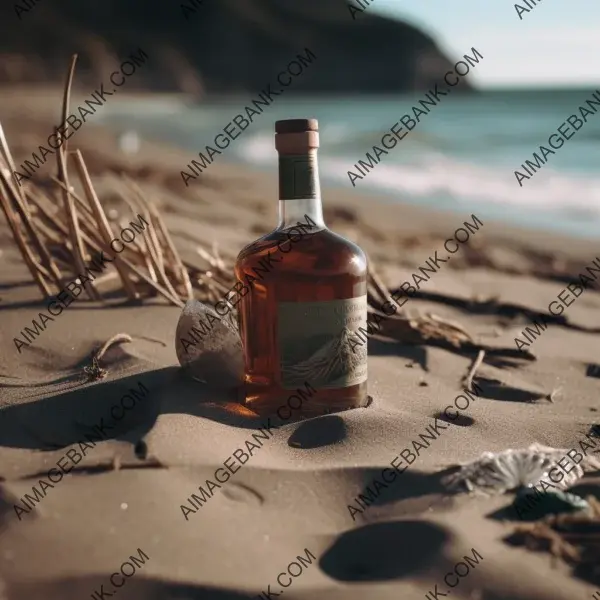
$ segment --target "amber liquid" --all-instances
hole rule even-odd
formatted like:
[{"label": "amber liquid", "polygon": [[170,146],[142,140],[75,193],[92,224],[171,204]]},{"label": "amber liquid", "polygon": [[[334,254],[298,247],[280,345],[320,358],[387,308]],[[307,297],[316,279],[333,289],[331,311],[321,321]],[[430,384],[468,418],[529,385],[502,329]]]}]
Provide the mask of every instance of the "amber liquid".
[{"label": "amber liquid", "polygon": [[[278,302],[307,302],[337,300],[366,295],[367,269],[366,256],[358,246],[327,229],[312,233],[306,228],[303,237],[294,243],[286,255],[277,249],[278,242],[286,250],[290,246],[287,234],[280,230],[273,231],[242,250],[237,259],[235,271],[238,280],[244,282],[244,275],[256,276],[253,270],[268,253],[281,260],[273,264],[270,272],[262,275],[262,281],[255,281],[249,292],[237,303],[240,332],[242,338],[246,368],[245,385],[245,400],[248,407],[261,414],[273,414],[295,391],[282,388],[280,369],[280,353],[277,328]],[[303,417],[367,405],[367,381],[357,384],[342,388],[317,389],[299,410]]]}]

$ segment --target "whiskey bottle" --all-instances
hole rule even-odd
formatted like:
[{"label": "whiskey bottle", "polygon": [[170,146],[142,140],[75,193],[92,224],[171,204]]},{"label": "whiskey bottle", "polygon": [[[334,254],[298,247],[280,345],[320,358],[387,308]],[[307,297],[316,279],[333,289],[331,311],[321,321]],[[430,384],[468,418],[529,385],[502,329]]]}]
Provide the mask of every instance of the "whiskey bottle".
[{"label": "whiskey bottle", "polygon": [[319,142],[317,119],[291,119],[275,122],[275,145],[279,155],[279,222],[276,229],[244,248],[237,257],[235,271],[241,298],[237,304],[239,327],[244,351],[245,371],[245,404],[260,414],[273,414],[281,407],[288,407],[278,415],[312,416],[367,405],[367,348],[357,330],[367,328],[367,259],[361,248],[327,228],[323,219],[317,161]]}]

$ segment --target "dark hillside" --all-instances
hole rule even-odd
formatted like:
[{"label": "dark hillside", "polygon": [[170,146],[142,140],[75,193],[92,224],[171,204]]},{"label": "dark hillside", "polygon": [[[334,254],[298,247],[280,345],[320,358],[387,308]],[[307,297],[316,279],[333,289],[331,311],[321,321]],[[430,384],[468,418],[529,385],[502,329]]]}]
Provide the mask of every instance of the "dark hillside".
[{"label": "dark hillside", "polygon": [[140,88],[157,91],[220,92],[253,92],[263,87],[298,53],[308,46],[319,58],[294,85],[294,91],[334,93],[354,92],[385,93],[427,88],[449,68],[450,64],[429,37],[410,25],[378,16],[368,9],[353,19],[345,0],[186,0],[182,3],[165,0],[36,0],[18,0],[14,5],[7,1],[0,10],[0,82],[62,82],[70,54],[79,53],[79,66],[76,80],[80,86],[96,86],[112,72],[121,59],[141,48],[149,55],[149,61],[128,84],[128,89]]}]

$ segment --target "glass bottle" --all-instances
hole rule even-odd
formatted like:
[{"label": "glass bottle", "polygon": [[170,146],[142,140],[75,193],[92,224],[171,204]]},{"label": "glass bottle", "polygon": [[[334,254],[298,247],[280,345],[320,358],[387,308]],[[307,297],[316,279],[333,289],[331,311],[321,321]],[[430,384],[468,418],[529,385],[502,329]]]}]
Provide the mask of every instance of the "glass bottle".
[{"label": "glass bottle", "polygon": [[319,139],[317,119],[290,119],[276,122],[275,146],[279,154],[279,223],[275,229],[243,249],[236,259],[235,272],[241,296],[237,305],[245,362],[245,404],[260,414],[270,414],[285,406],[278,415],[282,418],[292,412],[308,416],[367,405],[367,355],[366,336],[357,335],[358,328],[367,329],[367,260],[363,251],[355,244],[328,229],[323,218],[317,160]]}]

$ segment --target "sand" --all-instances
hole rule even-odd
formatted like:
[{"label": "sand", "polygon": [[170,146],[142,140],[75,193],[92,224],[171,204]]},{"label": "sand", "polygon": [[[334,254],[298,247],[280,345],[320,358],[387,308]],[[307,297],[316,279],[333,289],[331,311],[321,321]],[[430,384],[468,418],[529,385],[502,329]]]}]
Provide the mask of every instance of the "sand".
[{"label": "sand", "polygon": [[[30,347],[17,351],[13,339],[45,306],[2,220],[0,229],[0,599],[69,600],[109,592],[131,599],[243,599],[284,590],[276,578],[294,561],[301,567],[298,577],[281,576],[287,598],[339,600],[421,598],[431,591],[448,592],[444,576],[466,557],[481,556],[451,593],[453,597],[480,599],[588,599],[600,585],[574,576],[571,567],[547,554],[509,545],[504,541],[517,523],[493,516],[514,497],[449,495],[441,483],[443,471],[458,463],[474,460],[483,452],[525,447],[534,442],[571,449],[598,421],[600,378],[586,375],[589,363],[600,362],[600,286],[585,291],[565,312],[565,322],[551,322],[532,348],[538,360],[484,361],[476,376],[486,392],[472,402],[458,424],[443,423],[440,435],[372,506],[352,514],[348,506],[434,419],[460,392],[474,356],[427,344],[416,346],[374,336],[369,342],[369,407],[274,427],[244,464],[233,455],[264,428],[264,419],[241,407],[231,396],[185,378],[175,356],[174,334],[180,310],[157,299],[141,306],[104,308],[81,299],[64,311]],[[505,226],[487,219],[484,205],[476,214],[484,225],[404,308],[410,316],[430,312],[459,323],[477,339],[514,349],[514,338],[542,313],[573,277],[600,254],[596,243]],[[217,242],[223,254],[235,256],[241,247],[276,225],[277,179],[221,160],[202,179],[185,189],[179,174],[192,153],[150,142],[133,158],[119,156],[112,133],[86,124],[71,141],[82,150],[99,190],[114,204],[114,169],[125,169],[160,207],[181,254],[195,259],[193,238]],[[343,189],[324,189],[325,216],[330,228],[360,243],[392,289],[402,284],[470,215],[424,210]],[[22,161],[47,134],[49,120],[39,99],[1,93],[0,114],[14,153]],[[105,357],[106,379],[87,383],[81,369],[93,351],[115,333],[129,333],[133,341],[110,348]],[[54,486],[44,485],[34,509],[17,515],[14,508],[59,463],[67,471]],[[189,511],[189,499],[226,462],[231,480],[211,492],[202,507]],[[133,408],[115,420],[110,411],[131,388],[137,391]],[[586,476],[573,490],[600,498],[600,476]],[[112,576],[125,561],[134,565],[132,577]],[[92,444],[78,445],[97,425]]]}]

